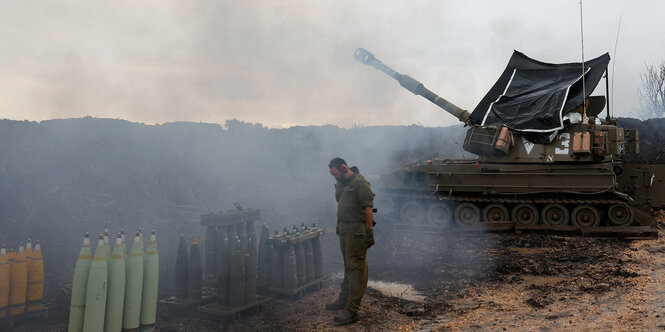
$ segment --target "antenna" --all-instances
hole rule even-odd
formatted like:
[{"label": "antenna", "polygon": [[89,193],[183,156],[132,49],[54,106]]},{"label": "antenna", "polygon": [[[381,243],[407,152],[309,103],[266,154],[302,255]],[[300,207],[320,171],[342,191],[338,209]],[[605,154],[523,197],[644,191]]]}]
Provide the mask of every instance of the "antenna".
[{"label": "antenna", "polygon": [[588,120],[586,111],[587,107],[586,99],[585,76],[585,69],[584,50],[583,17],[582,4],[582,0],[580,0],[580,14],[581,40],[582,66],[582,70],[583,104],[583,119],[582,124],[588,124]]},{"label": "antenna", "polygon": [[[612,72],[612,76],[611,81],[612,81],[611,92],[611,102],[613,106],[614,93],[613,91],[614,89],[614,76],[615,72],[616,56],[616,52],[618,44],[619,35],[621,22],[622,16],[620,16],[618,25],[616,38],[614,51],[613,54]],[[609,111],[609,106],[608,109]]]}]

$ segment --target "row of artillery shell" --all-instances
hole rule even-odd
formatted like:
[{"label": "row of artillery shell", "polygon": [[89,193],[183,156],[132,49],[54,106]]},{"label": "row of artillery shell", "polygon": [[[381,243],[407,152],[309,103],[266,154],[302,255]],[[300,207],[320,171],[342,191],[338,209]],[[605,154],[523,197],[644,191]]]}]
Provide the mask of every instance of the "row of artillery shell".
[{"label": "row of artillery shell", "polygon": [[183,236],[181,235],[175,267],[176,269],[175,274],[176,286],[175,284],[176,300],[183,302],[188,299],[200,299],[202,296],[203,283],[202,276],[202,264],[198,239],[194,238],[191,243],[191,248],[188,255],[187,244]]},{"label": "row of artillery shell", "polygon": [[219,225],[209,225],[206,230],[205,254],[205,265],[206,281],[214,282],[219,274],[219,265],[226,247],[233,248],[233,242],[237,236],[242,248],[249,248],[250,235],[253,238],[256,245],[255,224],[253,220],[249,220],[240,223]]},{"label": "row of artillery shell", "polygon": [[159,265],[156,238],[153,230],[145,253],[141,232],[136,233],[131,250],[127,252],[123,234],[118,234],[112,253],[107,235],[100,236],[93,257],[88,234],[84,238],[74,272],[68,331],[114,331],[142,329],[147,331],[153,329],[155,324],[159,273]]},{"label": "row of artillery shell", "polygon": [[254,234],[255,230],[255,222],[260,220],[260,210],[252,209],[245,210],[238,207],[238,210],[207,214],[201,216],[201,225],[206,226],[205,249],[205,270],[206,280],[213,282],[216,280],[218,273],[218,263],[221,258],[216,252],[222,252],[223,241],[224,235],[228,235],[232,240],[235,233],[244,247],[248,246],[249,234]]},{"label": "row of artillery shell", "polygon": [[254,303],[256,300],[257,276],[257,243],[253,228],[249,228],[247,234],[247,239],[246,244],[242,242],[238,234],[234,234],[233,232],[227,233],[218,229],[217,234],[217,283],[218,303],[223,306],[234,308]]},{"label": "row of artillery shell", "polygon": [[21,243],[16,251],[6,249],[4,244],[0,250],[0,318],[11,316],[17,316],[27,312],[37,311],[42,309],[42,303],[44,284],[44,272],[41,248],[38,240],[33,251],[30,241],[29,240],[25,247]]},{"label": "row of artillery shell", "polygon": [[266,226],[262,231],[262,238],[259,250],[259,279],[262,284],[268,284],[275,288],[294,289],[319,279],[323,277],[323,260],[320,240],[323,230],[314,226],[309,228],[303,225],[292,232],[285,231],[282,235],[277,234],[273,237],[267,238],[268,232]]}]

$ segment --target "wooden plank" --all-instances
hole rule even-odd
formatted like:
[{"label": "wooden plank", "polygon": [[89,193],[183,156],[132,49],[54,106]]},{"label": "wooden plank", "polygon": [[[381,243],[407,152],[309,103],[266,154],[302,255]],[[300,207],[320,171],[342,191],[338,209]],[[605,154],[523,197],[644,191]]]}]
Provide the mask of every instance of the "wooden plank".
[{"label": "wooden plank", "polygon": [[217,302],[208,304],[198,307],[198,311],[204,313],[219,317],[226,318],[231,317],[236,318],[239,314],[247,313],[254,310],[259,311],[261,310],[261,306],[270,300],[270,297],[259,296],[257,295],[255,302],[247,304],[237,307],[229,307],[225,305],[221,305]]},{"label": "wooden plank", "polygon": [[294,234],[288,235],[282,234],[276,237],[272,237],[268,239],[271,244],[279,246],[288,246],[322,236],[324,233],[323,229],[317,227],[315,228],[309,228],[300,234]]},{"label": "wooden plank", "polygon": [[317,279],[302,286],[292,289],[272,287],[269,288],[270,293],[278,295],[297,295],[302,296],[306,293],[316,288],[320,288],[325,277],[320,277],[322,278]]}]

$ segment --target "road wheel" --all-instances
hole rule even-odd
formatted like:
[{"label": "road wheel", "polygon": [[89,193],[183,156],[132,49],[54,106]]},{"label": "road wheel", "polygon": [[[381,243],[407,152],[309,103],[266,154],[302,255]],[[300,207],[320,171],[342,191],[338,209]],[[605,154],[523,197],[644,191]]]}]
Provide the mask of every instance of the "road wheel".
[{"label": "road wheel", "polygon": [[526,224],[530,225],[537,224],[539,219],[539,214],[537,209],[534,205],[530,204],[518,204],[513,208],[512,213],[512,220],[520,224]]},{"label": "road wheel", "polygon": [[611,206],[608,210],[608,218],[611,225],[618,226],[627,226],[631,224],[633,220],[633,216],[632,212],[629,207],[623,204],[616,204]]},{"label": "road wheel", "polygon": [[599,226],[600,222],[600,215],[597,209],[590,205],[578,205],[572,212],[572,216],[571,216],[573,224],[578,227],[594,227]]},{"label": "road wheel", "polygon": [[569,223],[570,215],[568,209],[564,205],[558,204],[548,204],[543,208],[541,213],[542,219],[543,224],[552,225],[566,225]]},{"label": "road wheel", "polygon": [[447,203],[443,202],[433,202],[427,209],[427,221],[431,224],[435,226],[448,227],[452,218],[452,213],[450,208]]},{"label": "road wheel", "polygon": [[454,213],[456,221],[461,225],[468,225],[481,222],[481,213],[480,209],[476,205],[472,203],[464,202],[457,206]]},{"label": "road wheel", "polygon": [[407,224],[420,224],[424,222],[425,218],[425,212],[422,202],[411,200],[404,203],[400,209],[400,220]]},{"label": "road wheel", "polygon": [[501,204],[488,204],[483,210],[483,222],[491,222],[510,221],[510,215],[507,208]]}]

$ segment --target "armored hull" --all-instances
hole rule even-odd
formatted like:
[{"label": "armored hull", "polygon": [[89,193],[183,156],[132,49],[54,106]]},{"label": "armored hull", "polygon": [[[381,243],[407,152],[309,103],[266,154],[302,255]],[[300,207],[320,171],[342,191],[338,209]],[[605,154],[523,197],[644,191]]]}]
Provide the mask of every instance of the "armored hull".
[{"label": "armored hull", "polygon": [[[385,73],[396,80],[405,89],[430,101],[456,117],[469,128],[464,141],[464,150],[478,155],[478,159],[451,159],[439,158],[415,163],[372,182],[377,189],[377,199],[385,198],[383,208],[404,224],[446,227],[498,222],[511,222],[545,229],[550,226],[599,227],[651,226],[655,224],[654,210],[665,208],[665,165],[627,164],[622,161],[623,155],[639,153],[639,136],[637,130],[620,128],[610,115],[605,96],[589,96],[602,77],[606,77],[609,55],[605,54],[586,63],[548,64],[531,59],[518,52],[514,53],[504,73],[472,113],[458,107],[429,90],[421,83],[388,67],[364,49],[357,49],[355,55],[356,59]],[[605,108],[609,113],[602,121],[599,115]]]},{"label": "armored hull", "polygon": [[[652,213],[654,208],[663,208],[662,195],[653,194],[663,191],[663,184],[655,181],[651,186],[641,185],[636,186],[636,182],[647,184],[652,174],[658,173],[665,179],[665,165],[622,165],[624,170],[621,175],[616,175],[617,163],[563,165],[559,164],[509,164],[503,163],[485,164],[476,159],[436,159],[411,165],[401,170],[383,176],[376,182],[377,190],[383,198],[387,198],[389,210],[395,219],[410,225],[425,225],[441,227],[461,226],[485,222],[512,222],[531,225],[572,225],[578,227],[649,225],[655,223]],[[631,195],[619,190],[632,188]]]}]

